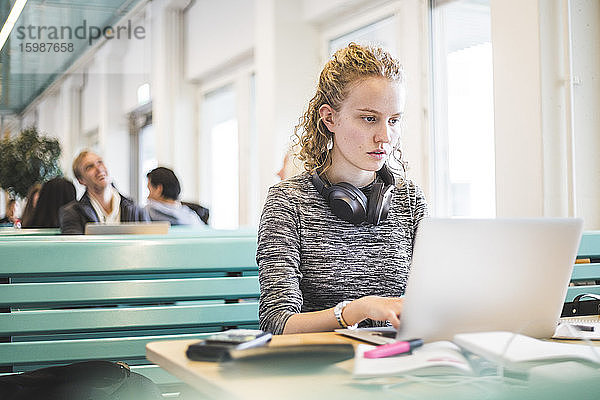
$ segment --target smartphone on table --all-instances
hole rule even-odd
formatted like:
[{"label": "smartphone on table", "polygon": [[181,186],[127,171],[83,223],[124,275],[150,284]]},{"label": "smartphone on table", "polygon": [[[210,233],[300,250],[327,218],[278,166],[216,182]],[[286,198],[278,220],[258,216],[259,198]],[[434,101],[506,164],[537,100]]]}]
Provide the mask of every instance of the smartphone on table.
[{"label": "smartphone on table", "polygon": [[189,345],[186,353],[188,358],[199,361],[226,361],[231,359],[230,351],[242,350],[267,344],[271,340],[272,334],[261,330],[245,329],[233,329],[226,331],[217,333],[209,336],[205,339],[193,344]]}]

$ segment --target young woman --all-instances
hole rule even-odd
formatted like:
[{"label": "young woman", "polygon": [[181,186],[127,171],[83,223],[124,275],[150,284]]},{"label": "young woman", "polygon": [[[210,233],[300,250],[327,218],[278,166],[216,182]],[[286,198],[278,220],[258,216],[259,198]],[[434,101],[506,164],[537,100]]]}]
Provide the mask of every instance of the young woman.
[{"label": "young woman", "polygon": [[[427,213],[423,193],[414,183],[404,177],[404,165],[399,147],[400,128],[405,102],[404,78],[402,68],[398,61],[382,49],[352,44],[334,54],[321,73],[316,93],[296,130],[300,147],[299,158],[304,161],[306,172],[277,184],[269,190],[259,227],[257,258],[261,291],[259,314],[261,329],[278,334],[319,331],[326,331],[359,323],[363,326],[385,325],[388,321],[397,328],[402,308],[402,299],[411,262],[413,239],[419,222]],[[397,160],[398,170],[393,173],[388,162],[390,155]]]}]

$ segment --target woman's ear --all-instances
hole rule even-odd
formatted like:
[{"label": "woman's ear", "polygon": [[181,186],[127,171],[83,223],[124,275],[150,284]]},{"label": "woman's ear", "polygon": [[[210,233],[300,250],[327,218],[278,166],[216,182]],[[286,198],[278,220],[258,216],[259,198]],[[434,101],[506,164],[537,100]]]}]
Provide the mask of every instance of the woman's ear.
[{"label": "woman's ear", "polygon": [[335,123],[334,122],[334,112],[335,112],[331,106],[327,104],[323,104],[319,109],[319,112],[321,119],[327,128],[330,132],[335,133],[334,130]]}]

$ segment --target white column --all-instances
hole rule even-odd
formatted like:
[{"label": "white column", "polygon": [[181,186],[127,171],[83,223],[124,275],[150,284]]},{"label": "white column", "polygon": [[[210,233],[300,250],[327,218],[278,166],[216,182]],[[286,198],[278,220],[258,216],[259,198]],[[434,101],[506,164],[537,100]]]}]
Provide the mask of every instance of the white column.
[{"label": "white column", "polygon": [[540,216],[544,215],[544,191],[542,118],[540,40],[539,4],[537,0],[491,0],[493,62],[494,76],[494,117],[496,161],[496,197],[498,217]]},{"label": "white column", "polygon": [[104,46],[98,53],[97,59],[100,64],[100,84],[99,131],[100,145],[103,151],[104,160],[118,190],[126,196],[130,196],[130,142],[127,118],[123,111],[122,96],[122,84],[124,77],[122,73],[122,61],[125,46],[121,43],[117,41]]},{"label": "white column", "polygon": [[[197,180],[196,160],[197,139],[195,134],[196,122],[194,117],[195,105],[195,87],[184,80],[184,28],[183,9],[189,4],[189,0],[160,0],[151,2],[152,28],[152,77],[153,125],[156,136],[156,148],[158,164],[173,168],[181,183],[183,198],[190,199],[197,197]],[[207,38],[189,38],[189,40],[212,40]]]},{"label": "white column", "polygon": [[571,8],[573,40],[572,44],[573,52],[573,79],[575,83],[573,89],[574,123],[574,142],[576,181],[576,215],[585,217],[584,230],[600,230],[600,158],[598,154],[600,150],[600,13],[600,2],[596,0],[570,0]]},{"label": "white column", "polygon": [[407,85],[406,124],[402,139],[402,148],[409,167],[407,175],[421,186],[428,200],[433,200],[431,196],[433,183],[430,178],[430,145],[431,141],[429,129],[429,76],[428,72],[429,52],[429,42],[427,37],[428,27],[428,2],[424,0],[412,0],[399,3],[398,20],[399,55],[407,76]]},{"label": "white column", "polygon": [[303,20],[302,2],[295,0],[256,0],[256,47],[255,51],[256,81],[257,127],[259,147],[259,182],[262,204],[269,187],[278,181],[276,174],[280,169],[286,149],[298,120],[314,93],[320,69],[318,36],[316,28]]},{"label": "white column", "polygon": [[82,74],[71,74],[64,82],[61,87],[60,118],[64,130],[61,145],[62,149],[61,160],[61,167],[65,176],[73,177],[72,168],[72,162],[78,150],[78,140],[81,133],[81,106],[80,91],[82,84]]},{"label": "white column", "polygon": [[570,100],[571,93],[569,37],[568,24],[568,9],[564,6],[567,0],[547,0],[540,3],[540,39],[542,122],[543,145],[544,155],[543,161],[544,179],[544,216],[573,216],[575,212],[574,196],[573,143]]}]

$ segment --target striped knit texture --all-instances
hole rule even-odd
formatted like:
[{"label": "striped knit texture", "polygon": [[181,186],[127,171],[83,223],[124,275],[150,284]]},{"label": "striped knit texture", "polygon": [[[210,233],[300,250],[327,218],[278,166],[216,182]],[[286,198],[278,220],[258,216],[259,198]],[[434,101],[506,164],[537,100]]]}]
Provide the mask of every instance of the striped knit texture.
[{"label": "striped knit texture", "polygon": [[[413,242],[418,223],[427,213],[427,206],[422,190],[409,180],[402,181],[394,187],[388,218],[376,226],[367,223],[357,226],[341,220],[332,213],[328,204],[313,186],[310,175],[306,172],[270,187],[259,225],[257,259],[261,292],[259,314],[261,329],[277,334],[281,334],[289,317],[296,313],[322,310],[332,307],[344,300],[353,300],[367,295],[388,296],[400,296],[404,293],[411,262]],[[382,325],[368,321],[360,326]]]}]

